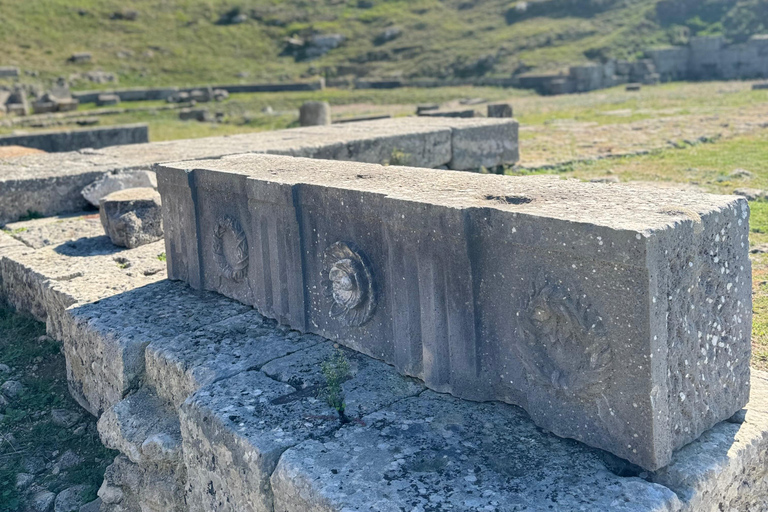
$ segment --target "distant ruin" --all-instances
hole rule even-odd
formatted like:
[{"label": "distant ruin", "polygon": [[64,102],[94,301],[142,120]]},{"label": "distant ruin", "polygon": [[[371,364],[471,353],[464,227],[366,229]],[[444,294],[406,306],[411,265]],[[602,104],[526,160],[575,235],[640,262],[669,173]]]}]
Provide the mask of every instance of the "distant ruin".
[{"label": "distant ruin", "polygon": [[660,82],[687,80],[722,80],[768,78],[768,35],[756,35],[744,44],[727,45],[723,36],[692,37],[687,46],[646,49],[646,58],[631,62],[624,60],[610,60],[604,63],[593,63],[569,67],[567,73],[528,74],[518,77],[517,86],[536,90],[543,94],[563,94],[585,92],[631,83],[651,85]]}]

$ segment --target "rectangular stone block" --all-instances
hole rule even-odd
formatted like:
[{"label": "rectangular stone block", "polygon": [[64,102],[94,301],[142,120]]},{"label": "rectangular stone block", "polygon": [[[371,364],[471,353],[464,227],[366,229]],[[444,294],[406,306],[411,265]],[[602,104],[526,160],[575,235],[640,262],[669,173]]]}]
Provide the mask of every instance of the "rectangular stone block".
[{"label": "rectangular stone block", "polygon": [[158,165],[158,183],[163,199],[169,277],[232,297],[299,330],[316,333],[394,365],[401,373],[422,379],[431,389],[474,400],[499,400],[523,406],[537,424],[561,436],[577,439],[653,470],[669,463],[672,453],[743,407],[748,398],[751,321],[751,268],[748,256],[748,203],[742,198],[581,182],[550,177],[508,177],[243,154],[212,161]]},{"label": "rectangular stone block", "polygon": [[218,158],[224,155],[254,152],[337,160],[347,160],[382,164],[387,163],[433,168],[445,166],[458,171],[514,163],[518,160],[517,122],[511,119],[444,119],[396,118],[339,125],[309,127],[239,135],[108,147],[97,150],[87,149],[54,155],[46,154],[0,159],[0,225],[17,220],[31,213],[48,216],[85,209],[89,205],[80,191],[106,173],[136,170],[149,170],[153,164],[184,159]]}]

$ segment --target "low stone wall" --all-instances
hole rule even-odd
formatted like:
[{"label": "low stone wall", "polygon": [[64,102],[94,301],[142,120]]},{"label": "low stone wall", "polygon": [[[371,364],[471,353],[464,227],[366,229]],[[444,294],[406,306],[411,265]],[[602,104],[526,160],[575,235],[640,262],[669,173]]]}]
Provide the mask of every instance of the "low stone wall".
[{"label": "low stone wall", "polygon": [[688,46],[647,50],[647,54],[654,63],[662,81],[683,80],[751,79],[768,77],[768,36],[754,36],[747,43],[736,45],[727,45],[722,37],[693,37]]},{"label": "low stone wall", "polygon": [[[198,87],[175,87],[119,89],[73,92],[72,96],[81,103],[95,103],[100,95],[106,94],[115,95],[122,101],[133,101],[164,100],[180,92],[190,92],[207,88],[208,86]],[[295,91],[309,91],[322,90],[325,85],[323,79],[312,82],[304,82],[273,84],[229,84],[212,86],[213,89],[220,89],[232,93],[276,92]]]},{"label": "low stone wall", "polygon": [[75,130],[36,132],[32,134],[0,136],[0,146],[23,146],[42,150],[48,153],[69,152],[87,148],[99,149],[104,147],[113,146],[145,143],[149,141],[147,124],[132,124],[127,125]]},{"label": "low stone wall", "polygon": [[278,154],[337,160],[350,160],[374,163],[387,163],[396,157],[399,163],[419,167],[445,167],[459,171],[515,163],[518,159],[518,123],[510,119],[446,119],[396,118],[390,119],[218,137],[110,147],[94,151],[71,152],[54,155],[34,155],[0,160],[0,225],[23,217],[31,212],[47,216],[86,209],[88,205],[81,193],[82,189],[105,173],[138,170],[149,170],[153,164],[172,160],[214,158],[229,154],[249,152]]}]

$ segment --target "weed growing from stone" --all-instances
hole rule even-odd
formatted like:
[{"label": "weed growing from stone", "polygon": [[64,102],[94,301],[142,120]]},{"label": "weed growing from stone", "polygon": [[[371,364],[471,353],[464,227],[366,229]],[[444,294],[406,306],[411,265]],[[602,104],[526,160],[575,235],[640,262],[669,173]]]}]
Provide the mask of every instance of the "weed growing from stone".
[{"label": "weed growing from stone", "polygon": [[410,159],[410,154],[406,153],[396,148],[393,149],[389,160],[388,165],[397,166],[407,166]]},{"label": "weed growing from stone", "polygon": [[350,364],[344,353],[338,348],[333,355],[321,364],[321,369],[325,379],[325,385],[321,390],[321,394],[330,406],[337,410],[341,422],[346,423],[350,421],[345,414],[345,406],[342,384],[351,377]]}]

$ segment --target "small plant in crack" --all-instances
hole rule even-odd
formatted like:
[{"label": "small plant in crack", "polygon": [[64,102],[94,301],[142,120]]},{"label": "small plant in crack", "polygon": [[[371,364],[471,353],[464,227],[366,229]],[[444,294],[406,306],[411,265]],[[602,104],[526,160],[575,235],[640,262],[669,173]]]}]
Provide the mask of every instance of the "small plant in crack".
[{"label": "small plant in crack", "polygon": [[338,412],[340,423],[347,423],[350,421],[345,412],[345,405],[342,384],[351,377],[350,364],[344,353],[338,348],[335,353],[321,364],[321,368],[325,381],[325,385],[320,391],[321,395],[327,402],[332,407]]}]

